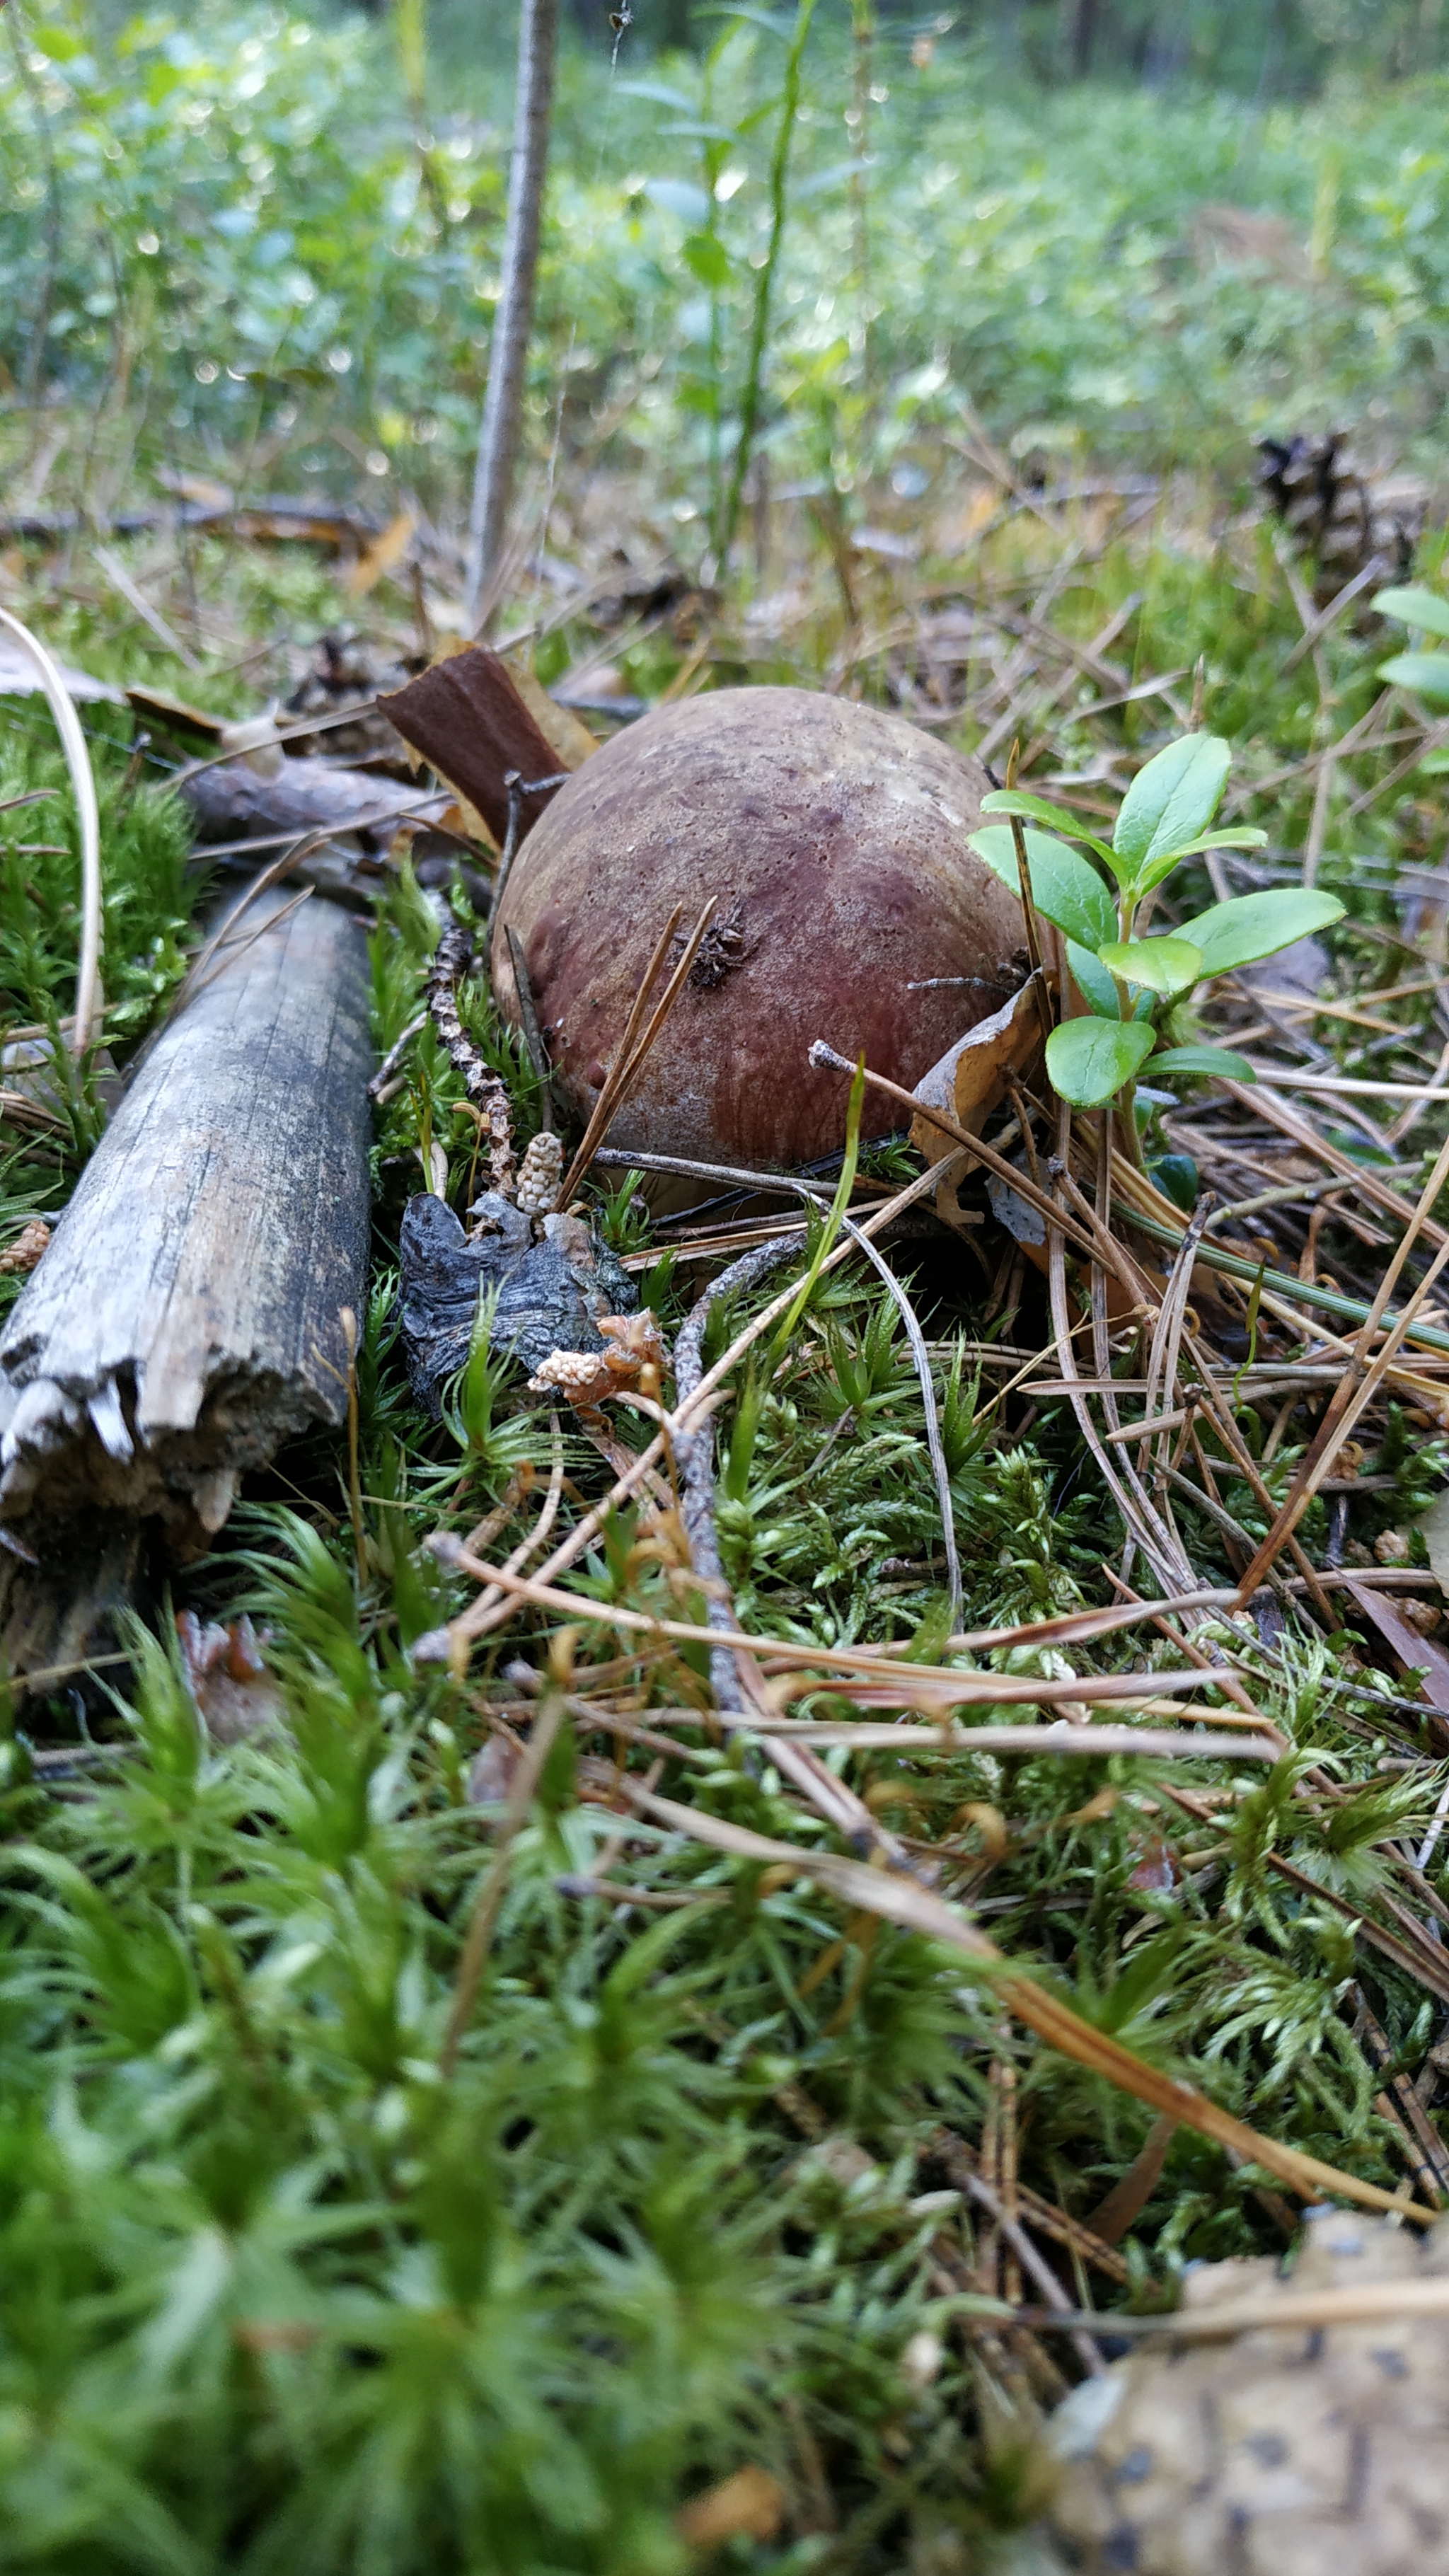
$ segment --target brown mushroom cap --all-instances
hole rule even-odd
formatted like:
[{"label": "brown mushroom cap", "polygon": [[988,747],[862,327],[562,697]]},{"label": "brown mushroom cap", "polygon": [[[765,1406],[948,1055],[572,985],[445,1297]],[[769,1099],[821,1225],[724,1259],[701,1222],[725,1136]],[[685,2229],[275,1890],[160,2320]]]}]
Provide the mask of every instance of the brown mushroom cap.
[{"label": "brown mushroom cap", "polygon": [[[615,1146],[760,1167],[808,1162],[840,1146],[847,1096],[841,1076],[809,1068],[808,1048],[818,1038],[910,1087],[966,1028],[995,1009],[1022,979],[1023,922],[1019,902],[966,846],[991,780],[984,768],[888,713],[804,689],[754,687],[710,693],[657,711],[600,749],[562,788],[521,845],[493,934],[493,975],[506,1012],[518,1015],[505,926],[521,938],[540,1024],[574,1114],[588,1117],[660,932],[677,902],[691,927],[710,894],[719,908],[694,970],[609,1138]],[[887,1099],[867,1093],[864,1133],[881,1133],[902,1122]],[[972,979],[912,990],[932,977]]]}]

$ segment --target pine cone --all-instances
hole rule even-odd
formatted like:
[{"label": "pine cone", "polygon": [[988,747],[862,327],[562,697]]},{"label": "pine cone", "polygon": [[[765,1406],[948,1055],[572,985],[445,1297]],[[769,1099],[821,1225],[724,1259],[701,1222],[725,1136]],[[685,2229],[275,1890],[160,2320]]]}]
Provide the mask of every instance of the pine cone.
[{"label": "pine cone", "polygon": [[515,1197],[519,1210],[530,1217],[550,1214],[556,1206],[563,1165],[561,1140],[553,1131],[541,1130],[528,1145],[519,1169]]},{"label": "pine cone", "polygon": [[604,1349],[596,1354],[553,1350],[528,1382],[532,1392],[562,1391],[577,1408],[593,1407],[628,1390],[646,1366],[661,1368],[667,1363],[667,1351],[654,1314],[647,1308],[632,1316],[599,1316],[598,1329],[604,1339]]},{"label": "pine cone", "polygon": [[[1080,2576],[1132,2569],[1139,2576],[1442,2576],[1449,2570],[1449,2300],[1442,2315],[1385,2313],[1368,2322],[1252,2329],[1214,2341],[1173,2345],[1155,2339],[1075,2391],[1051,2421],[1049,2444],[1063,2465],[1049,2517],[1052,2536]],[[1184,2281],[1184,2306],[1194,2310],[1381,2283],[1420,2281],[1449,2274],[1449,2222],[1424,2237],[1391,2221],[1333,2209],[1309,2219],[1303,2246],[1287,2276],[1268,2258],[1199,2266]]]},{"label": "pine cone", "polygon": [[1347,449],[1345,432],[1334,432],[1325,437],[1292,436],[1286,441],[1264,438],[1257,443],[1265,461],[1258,480],[1299,553],[1316,567],[1316,587],[1324,602],[1376,560],[1388,582],[1409,573],[1429,506],[1427,488],[1412,478],[1373,475],[1358,465]]}]

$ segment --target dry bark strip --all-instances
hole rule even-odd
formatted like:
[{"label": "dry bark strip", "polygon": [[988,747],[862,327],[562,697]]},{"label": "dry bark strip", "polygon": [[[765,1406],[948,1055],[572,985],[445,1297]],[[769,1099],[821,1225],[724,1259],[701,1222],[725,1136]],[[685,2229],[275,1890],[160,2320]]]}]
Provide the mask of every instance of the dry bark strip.
[{"label": "dry bark strip", "polygon": [[279,887],[257,897],[226,932],[191,997],[148,1047],[0,1341],[0,1622],[12,1671],[61,1661],[84,1642],[76,1627],[76,1533],[115,1570],[134,1555],[134,1532],[157,1521],[169,1542],[192,1547],[225,1522],[240,1477],[310,1422],[340,1423],[346,1408],[346,1350],[340,1311],[361,1309],[367,1240],[370,1035],[364,930],[338,905]]}]

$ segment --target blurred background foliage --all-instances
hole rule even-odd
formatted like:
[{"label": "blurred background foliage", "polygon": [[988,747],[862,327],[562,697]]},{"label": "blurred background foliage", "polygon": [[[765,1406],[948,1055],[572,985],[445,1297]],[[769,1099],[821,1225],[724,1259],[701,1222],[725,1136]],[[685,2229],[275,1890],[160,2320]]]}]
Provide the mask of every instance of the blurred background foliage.
[{"label": "blurred background foliage", "polygon": [[[1444,62],[1449,40],[1435,0],[1371,9],[1349,0],[1243,7],[996,6],[927,15],[827,1],[811,35],[766,376],[765,450],[772,475],[927,504],[935,455],[973,411],[1033,471],[1070,472],[1091,454],[1158,468],[1186,458],[1231,491],[1248,474],[1253,433],[1349,425],[1394,458],[1424,460],[1436,441],[1449,374]],[[96,0],[57,0],[22,17],[15,0],[0,31],[0,437],[38,402],[90,401],[113,487],[206,464],[249,489],[400,492],[453,516],[471,455],[499,275],[515,13],[401,0],[390,10],[122,16]],[[750,300],[769,229],[767,168],[784,47],[770,13],[642,1],[618,51],[601,0],[574,0],[566,29],[531,402],[533,455],[638,474],[703,545],[711,516],[711,455],[728,448]]]}]

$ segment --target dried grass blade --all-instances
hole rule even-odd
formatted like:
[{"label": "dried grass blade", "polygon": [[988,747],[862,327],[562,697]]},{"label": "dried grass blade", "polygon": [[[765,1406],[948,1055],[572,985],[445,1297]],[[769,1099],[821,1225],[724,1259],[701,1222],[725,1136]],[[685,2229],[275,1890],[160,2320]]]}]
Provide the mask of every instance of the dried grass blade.
[{"label": "dried grass blade", "polygon": [[1433,2213],[1409,2208],[1396,2196],[1251,2129],[1185,2082],[1144,2063],[1118,2042],[1086,2023],[1063,2001],[1016,1968],[994,1944],[919,1883],[839,1857],[802,1850],[644,1790],[625,1775],[618,1786],[640,1810],[675,1832],[738,1857],[796,1869],[843,1903],[940,1942],[972,1958],[1009,2011],[1050,2046],[1144,2102],[1272,2173],[1307,2200],[1328,2191],[1368,2207],[1428,2220]]},{"label": "dried grass blade", "polygon": [[716,898],[711,897],[647,1026],[643,1026],[649,1004],[682,916],[683,906],[675,907],[653,952],[604,1083],[580,1145],[559,1188],[558,1205],[565,1208],[587,1172],[595,1150],[635,1081],[689,972],[716,905]]},{"label": "dried grass blade", "polygon": [[[744,1328],[689,1395],[678,1404],[668,1426],[675,1443],[719,1399],[718,1390],[742,1357],[787,1309],[797,1289],[793,1283],[778,1293]],[[569,1568],[597,1537],[610,1511],[640,1488],[664,1453],[664,1439],[657,1434],[629,1469],[618,1477],[607,1495],[584,1516],[539,1572],[545,1580]],[[871,1237],[881,1232],[907,1208],[928,1195],[959,1169],[963,1156],[954,1149],[888,1199],[860,1228]],[[479,1635],[513,1617],[519,1605],[516,1601],[499,1606],[475,1632]],[[849,1237],[833,1250],[823,1268],[831,1270],[857,1248]]]},{"label": "dried grass blade", "polygon": [[1380,1327],[1386,1307],[1409,1256],[1413,1244],[1449,1173],[1449,1145],[1447,1141],[1435,1162],[1413,1216],[1389,1264],[1353,1350],[1349,1364],[1302,1461],[1280,1512],[1241,1580],[1240,1597],[1246,1600],[1277,1556],[1330,1467],[1335,1455],[1377,1392],[1388,1367],[1414,1319],[1449,1260],[1449,1240],[1442,1242],[1426,1275],[1406,1303],[1371,1363],[1367,1356],[1371,1337]]}]

